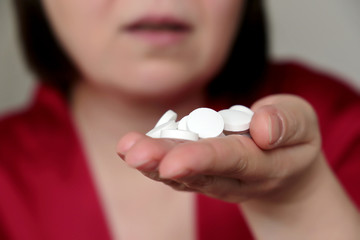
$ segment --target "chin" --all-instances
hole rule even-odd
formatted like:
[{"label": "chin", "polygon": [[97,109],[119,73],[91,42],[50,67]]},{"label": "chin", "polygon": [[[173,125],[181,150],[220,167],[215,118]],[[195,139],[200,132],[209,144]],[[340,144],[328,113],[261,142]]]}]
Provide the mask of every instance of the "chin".
[{"label": "chin", "polygon": [[156,102],[159,104],[166,105],[170,104],[174,102],[181,101],[188,96],[191,92],[195,92],[202,88],[199,86],[195,86],[194,82],[190,81],[175,81],[169,80],[167,81],[147,81],[140,86],[134,87],[127,89],[125,94],[129,97],[133,99],[138,101],[151,102]]},{"label": "chin", "polygon": [[194,87],[197,85],[198,79],[191,69],[185,70],[185,67],[179,67],[174,68],[151,69],[147,69],[142,71],[138,71],[134,77],[132,84],[128,86],[131,87],[133,91],[137,93],[136,95],[141,95],[147,98],[170,98],[181,95],[185,91]]},{"label": "chin", "polygon": [[149,84],[148,87],[144,86],[140,88],[133,89],[129,89],[127,92],[130,96],[136,99],[150,101],[170,101],[184,97],[184,93],[186,93],[188,89],[192,88],[191,87],[187,85],[184,84],[180,85],[173,84],[173,85],[166,84],[158,87],[153,86],[157,84]]},{"label": "chin", "polygon": [[131,64],[115,71],[109,71],[107,77],[103,78],[102,84],[106,83],[106,88],[111,91],[115,91],[115,94],[120,94],[134,100],[159,102],[164,105],[166,101],[180,100],[188,96],[189,93],[200,91],[206,80],[200,67],[195,64],[180,63],[175,61],[167,60],[169,61],[155,61],[144,63]]}]

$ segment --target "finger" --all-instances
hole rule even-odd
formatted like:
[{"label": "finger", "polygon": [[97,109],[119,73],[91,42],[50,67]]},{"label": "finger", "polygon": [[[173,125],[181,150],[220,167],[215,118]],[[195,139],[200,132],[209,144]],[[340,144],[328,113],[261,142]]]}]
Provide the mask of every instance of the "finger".
[{"label": "finger", "polygon": [[304,100],[298,97],[291,95],[287,95],[281,94],[268,97],[256,102],[252,108],[255,112],[250,127],[250,132],[253,139],[260,148],[264,149],[268,149],[306,143],[320,143],[320,138],[316,115],[312,107]]},{"label": "finger", "polygon": [[181,182],[168,179],[164,179],[160,177],[158,171],[141,171],[142,174],[147,177],[155,181],[161,182],[171,187],[176,190],[181,191],[188,191],[193,192],[198,190],[191,188],[190,188]]},{"label": "finger", "polygon": [[310,144],[301,144],[294,146],[274,149],[270,151],[265,151],[261,149],[248,137],[236,135],[227,136],[227,137],[202,140],[194,143],[187,143],[175,147],[165,155],[159,166],[159,173],[161,178],[172,179],[180,179],[184,177],[199,175],[210,175],[238,179],[248,182],[282,179],[293,174],[304,170],[320,151],[318,147]]},{"label": "finger", "polygon": [[177,146],[165,156],[159,166],[159,172],[161,177],[175,179],[187,176],[195,175],[199,174],[204,175],[213,175],[237,178],[246,176],[254,178],[265,173],[269,167],[269,161],[263,161],[266,157],[267,153],[263,151],[248,137],[236,135],[226,136],[228,137],[207,139],[196,142],[186,143]]},{"label": "finger", "polygon": [[121,138],[117,145],[117,153],[123,160],[125,157],[125,155],[128,151],[139,139],[143,138],[144,135],[140,133],[134,132],[132,132],[127,134]]},{"label": "finger", "polygon": [[198,175],[194,176],[186,177],[176,180],[164,179],[160,177],[157,171],[142,171],[141,173],[147,177],[151,179],[156,181],[161,182],[169,186],[178,191],[197,192],[205,194],[209,196],[231,202],[238,202],[246,199],[249,197],[255,195],[253,194],[259,187],[250,187],[240,181],[240,180],[214,176],[202,175]]},{"label": "finger", "polygon": [[[132,133],[128,135],[121,139],[118,145],[118,151],[124,155],[124,159],[126,163],[132,167],[136,168],[143,171],[152,171],[156,170],[159,163],[164,156],[175,146],[180,143],[179,141],[168,139],[154,139],[142,134]],[[125,142],[129,140],[129,143]]]},{"label": "finger", "polygon": [[214,198],[220,199],[224,201],[231,202],[240,202],[248,198],[248,194],[242,189],[246,186],[246,184],[237,179],[233,179],[229,178],[215,176],[203,175],[199,175],[195,176],[187,177],[180,179],[181,183],[188,189],[192,189],[192,191],[196,191],[198,192]]},{"label": "finger", "polygon": [[224,201],[231,202],[236,202],[238,203],[254,197],[264,196],[275,189],[281,186],[281,182],[276,180],[272,181],[251,182],[247,182],[237,179],[216,176],[202,175],[198,175],[196,176],[192,176],[179,179],[179,183],[184,186],[184,189],[189,189],[206,195],[215,198],[220,199]]}]

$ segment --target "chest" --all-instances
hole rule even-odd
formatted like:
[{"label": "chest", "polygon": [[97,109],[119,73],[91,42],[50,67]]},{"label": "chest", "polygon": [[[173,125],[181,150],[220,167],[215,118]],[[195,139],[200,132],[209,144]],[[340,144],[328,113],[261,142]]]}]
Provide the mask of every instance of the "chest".
[{"label": "chest", "polygon": [[190,193],[178,192],[161,183],[150,180],[135,170],[128,168],[123,162],[118,160],[115,167],[97,166],[99,167],[92,166],[92,173],[108,227],[112,235],[113,239],[129,239],[133,240],[142,239],[154,239],[158,240],[167,239],[181,240],[188,239],[195,239],[196,226],[195,215],[195,204],[194,195]]}]

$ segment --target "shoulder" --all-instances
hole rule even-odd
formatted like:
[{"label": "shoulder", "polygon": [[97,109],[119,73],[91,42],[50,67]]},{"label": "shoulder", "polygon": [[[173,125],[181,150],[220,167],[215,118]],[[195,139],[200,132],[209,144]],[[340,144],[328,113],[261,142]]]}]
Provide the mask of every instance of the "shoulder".
[{"label": "shoulder", "polygon": [[313,107],[317,114],[321,131],[323,144],[323,150],[331,167],[354,200],[360,207],[360,192],[354,184],[360,180],[358,169],[360,169],[360,96],[359,91],[346,84],[343,80],[318,70],[296,63],[292,62],[272,65],[269,70],[269,73],[266,82],[266,88],[270,90],[271,94],[278,93],[288,93],[297,95],[308,101]]},{"label": "shoulder", "polygon": [[[0,122],[0,186],[6,193],[9,198],[19,199],[19,196],[26,197],[22,195],[21,191],[32,187],[27,184],[35,179],[35,175],[39,173],[36,169],[38,167],[44,166],[44,154],[49,146],[44,146],[44,136],[46,125],[43,123],[46,121],[46,117],[42,111],[34,106],[29,106],[25,109],[16,111],[1,117]],[[0,201],[3,205],[3,201]]]},{"label": "shoulder", "polygon": [[[345,134],[348,132],[352,132],[355,138],[360,136],[360,121],[356,120],[360,117],[360,95],[358,91],[347,84],[342,80],[323,72],[295,62],[275,64],[270,67],[268,76],[266,81],[267,87],[272,93],[286,93],[298,95],[308,101],[313,107],[317,113],[324,136],[335,131],[341,131]],[[328,140],[324,139],[325,143]]]},{"label": "shoulder", "polygon": [[[267,88],[273,93],[288,93],[297,95],[308,101],[313,107],[317,113],[322,133],[324,145],[329,156],[329,160],[339,159],[343,153],[341,149],[350,148],[352,143],[356,142],[360,137],[360,96],[359,92],[348,85],[342,80],[323,72],[295,62],[275,64],[270,67],[267,81]],[[340,146],[344,144],[344,147]]]},{"label": "shoulder", "polygon": [[[107,239],[106,227],[103,221],[97,197],[92,184],[90,172],[88,170],[85,157],[75,131],[67,104],[56,92],[49,89],[42,88],[38,91],[32,104],[26,109],[1,118],[0,123],[0,187],[2,196],[7,197],[0,197],[0,239],[5,232],[8,239],[42,239],[46,233],[47,239],[52,239],[54,235],[61,239],[68,239],[77,235],[79,239],[88,239],[92,237],[99,239]],[[89,234],[88,228],[79,228],[75,223],[88,221],[84,226],[96,226],[96,229]],[[94,216],[89,222],[89,215]]]},{"label": "shoulder", "polygon": [[[358,91],[347,84],[342,80],[333,76],[323,72],[295,62],[290,62],[288,63],[274,64],[269,69],[266,81],[266,87],[271,94],[278,93],[286,93],[298,95],[308,101],[313,106],[322,122],[322,126],[328,125],[332,121],[348,115],[360,117],[360,95]],[[360,127],[360,120],[350,124],[354,127]]]},{"label": "shoulder", "polygon": [[33,167],[39,164],[45,164],[47,158],[62,150],[65,155],[66,150],[74,136],[70,118],[68,115],[68,111],[65,105],[57,94],[52,90],[44,87],[40,87],[35,94],[34,99],[26,108],[10,114],[0,117],[0,171],[6,170],[8,174],[13,174],[18,171],[30,172]]},{"label": "shoulder", "polygon": [[[22,224],[24,221],[33,222],[28,218],[32,218],[27,214],[29,209],[28,207],[29,193],[35,193],[34,188],[28,184],[33,181],[32,172],[37,164],[34,164],[34,146],[36,146],[34,135],[31,126],[31,113],[27,110],[24,110],[1,117],[0,122],[0,188],[4,198],[0,198],[0,222],[10,223],[12,219],[16,219],[18,225],[14,224],[14,226],[19,226],[20,224],[24,231],[27,231],[26,226]],[[5,233],[1,231],[5,229],[5,225],[0,225],[0,238]]]},{"label": "shoulder", "polygon": [[323,71],[295,62],[284,62],[282,63],[276,63],[271,65],[266,78],[267,88],[271,89],[271,91],[298,94],[312,102],[316,105],[321,105],[325,107],[329,105],[329,101],[332,101],[342,99],[340,107],[345,104],[351,104],[355,101],[359,101],[359,93],[344,81]]},{"label": "shoulder", "polygon": [[35,134],[32,133],[34,128],[31,127],[31,123],[32,113],[28,109],[10,113],[1,117],[0,120],[0,163],[9,162],[14,158],[24,153],[25,156],[25,147],[31,142],[29,138]]}]

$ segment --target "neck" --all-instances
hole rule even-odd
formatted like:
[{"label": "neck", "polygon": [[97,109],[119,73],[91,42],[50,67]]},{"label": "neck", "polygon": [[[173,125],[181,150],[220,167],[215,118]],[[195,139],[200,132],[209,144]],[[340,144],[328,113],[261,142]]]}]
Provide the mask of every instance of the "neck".
[{"label": "neck", "polygon": [[94,141],[101,145],[114,147],[119,139],[128,132],[135,131],[145,133],[154,127],[155,123],[166,110],[171,109],[178,113],[178,119],[186,115],[196,108],[204,105],[204,94],[199,91],[188,94],[185,98],[176,100],[170,99],[161,102],[157,101],[142,101],[128,98],[121,94],[103,89],[93,85],[85,81],[80,81],[74,88],[72,94],[72,111],[75,123],[84,142],[92,146]]},{"label": "neck", "polygon": [[[128,167],[125,162],[120,160],[116,153],[116,145],[118,141],[126,132],[133,131],[146,132],[151,129],[167,108],[171,108],[181,116],[186,115],[195,108],[203,105],[204,95],[195,93],[180,101],[173,101],[171,106],[149,101],[137,101],[129,99],[119,94],[101,89],[86,82],[82,82],[73,88],[71,103],[73,119],[85,152],[87,163],[104,210],[105,215],[115,236],[122,235],[120,226],[129,226],[127,218],[136,219],[133,209],[127,206],[136,206],[142,211],[153,213],[155,209],[165,210],[164,206],[168,206],[173,209],[179,209],[180,215],[192,216],[192,195],[179,193],[164,185],[150,180],[134,169]],[[191,223],[189,216],[187,222]]]}]

